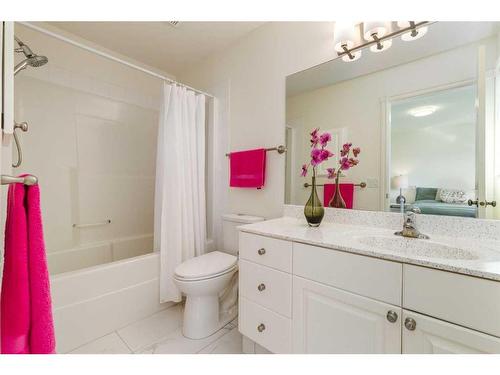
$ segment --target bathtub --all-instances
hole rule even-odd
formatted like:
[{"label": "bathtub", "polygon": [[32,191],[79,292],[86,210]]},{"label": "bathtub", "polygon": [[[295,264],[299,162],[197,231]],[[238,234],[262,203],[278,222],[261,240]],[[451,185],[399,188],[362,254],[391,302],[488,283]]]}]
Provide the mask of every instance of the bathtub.
[{"label": "bathtub", "polygon": [[96,242],[80,246],[70,249],[55,251],[47,250],[47,260],[51,276],[52,275],[78,270],[94,266],[147,254],[152,252],[153,246],[153,235],[150,234],[136,236],[126,237],[105,241]]},{"label": "bathtub", "polygon": [[172,305],[171,303],[159,304],[159,253],[153,253],[74,271],[51,275],[51,286],[57,347],[57,353],[66,353],[80,346]]}]

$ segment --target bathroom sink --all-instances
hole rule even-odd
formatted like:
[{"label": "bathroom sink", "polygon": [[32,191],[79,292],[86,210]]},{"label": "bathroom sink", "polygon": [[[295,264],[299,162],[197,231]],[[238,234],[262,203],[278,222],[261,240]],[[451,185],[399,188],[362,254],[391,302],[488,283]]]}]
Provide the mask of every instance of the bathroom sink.
[{"label": "bathroom sink", "polygon": [[432,258],[463,260],[474,260],[479,259],[478,255],[471,251],[439,243],[426,240],[399,237],[371,236],[357,238],[359,243],[370,247],[393,252],[400,253],[404,255]]}]

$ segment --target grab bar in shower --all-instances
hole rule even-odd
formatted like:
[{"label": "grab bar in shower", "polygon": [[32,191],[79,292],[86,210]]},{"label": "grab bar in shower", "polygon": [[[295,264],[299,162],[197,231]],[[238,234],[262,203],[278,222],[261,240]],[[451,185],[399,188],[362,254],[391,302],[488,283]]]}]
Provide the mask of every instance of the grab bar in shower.
[{"label": "grab bar in shower", "polygon": [[107,219],[107,220],[101,222],[91,223],[75,223],[72,225],[74,229],[75,228],[84,228],[88,227],[99,226],[104,225],[111,224],[111,219]]},{"label": "grab bar in shower", "polygon": [[36,176],[32,175],[28,175],[20,177],[18,177],[7,175],[1,175],[1,185],[7,185],[16,183],[20,183],[29,186],[35,185],[38,183],[38,179]]}]

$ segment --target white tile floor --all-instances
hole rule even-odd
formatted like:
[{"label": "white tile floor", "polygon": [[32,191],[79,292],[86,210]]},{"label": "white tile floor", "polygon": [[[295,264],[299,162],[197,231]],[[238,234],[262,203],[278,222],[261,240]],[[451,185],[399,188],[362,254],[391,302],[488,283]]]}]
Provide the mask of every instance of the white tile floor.
[{"label": "white tile floor", "polygon": [[242,337],[237,328],[236,320],[230,323],[220,330],[209,337],[198,340],[187,339],[181,333],[183,307],[179,304],[148,317],[84,345],[70,352],[69,354],[178,354],[242,354]]}]

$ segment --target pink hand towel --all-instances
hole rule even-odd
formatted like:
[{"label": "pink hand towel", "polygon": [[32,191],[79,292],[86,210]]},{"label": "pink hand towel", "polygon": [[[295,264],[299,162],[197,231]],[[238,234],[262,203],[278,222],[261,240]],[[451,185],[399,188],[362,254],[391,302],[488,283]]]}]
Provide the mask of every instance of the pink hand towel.
[{"label": "pink hand towel", "polygon": [[[346,184],[341,183],[339,189],[340,189],[340,193],[346,204],[346,209],[353,209],[354,191],[354,183],[344,183]],[[328,207],[329,203],[334,195],[335,194],[336,184],[324,184],[324,207]]]},{"label": "pink hand towel", "polygon": [[248,151],[232,152],[230,155],[230,187],[253,188],[257,188],[259,189],[263,187],[265,183],[266,155],[266,150],[262,148],[263,149],[247,150]]},{"label": "pink hand towel", "polygon": [[55,353],[55,339],[51,303],[49,276],[47,265],[40,207],[40,193],[38,185],[28,187],[21,184],[11,184],[9,188],[6,226],[5,233],[5,247],[3,280],[0,300],[1,316],[1,352],[7,354],[42,354]]}]

